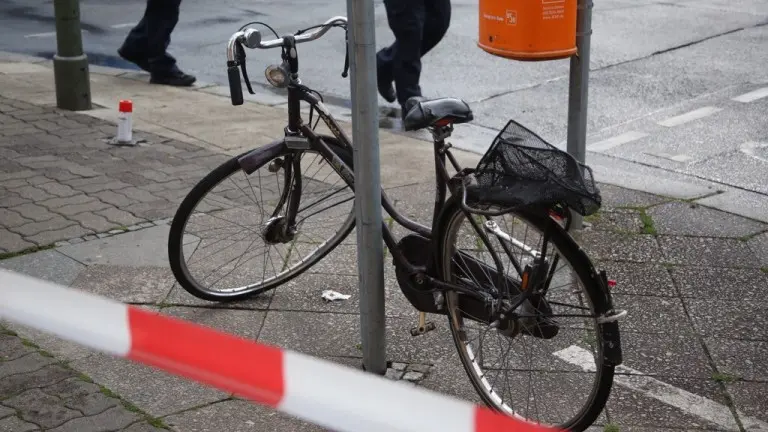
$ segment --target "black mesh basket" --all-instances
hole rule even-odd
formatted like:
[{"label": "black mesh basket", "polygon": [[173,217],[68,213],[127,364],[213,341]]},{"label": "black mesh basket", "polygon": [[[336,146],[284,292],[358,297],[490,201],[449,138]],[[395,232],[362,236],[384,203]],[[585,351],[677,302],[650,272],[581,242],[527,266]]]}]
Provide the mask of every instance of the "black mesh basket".
[{"label": "black mesh basket", "polygon": [[513,209],[523,207],[563,205],[585,216],[595,212],[601,207],[601,197],[593,177],[592,170],[587,166],[578,162],[573,156],[556,148],[528,129],[516,122],[511,120],[497,136],[491,146],[481,159],[474,173],[477,183],[467,188],[467,199],[481,205],[496,205]]}]

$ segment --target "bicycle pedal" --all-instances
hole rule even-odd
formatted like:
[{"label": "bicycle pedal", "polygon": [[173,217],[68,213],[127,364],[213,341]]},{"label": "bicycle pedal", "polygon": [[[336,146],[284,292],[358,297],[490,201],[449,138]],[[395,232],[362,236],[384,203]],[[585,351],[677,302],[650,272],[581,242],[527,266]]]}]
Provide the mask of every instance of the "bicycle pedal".
[{"label": "bicycle pedal", "polygon": [[414,327],[410,331],[412,336],[417,337],[415,336],[419,336],[436,329],[436,325],[431,321],[424,324],[426,325]]},{"label": "bicycle pedal", "polygon": [[597,321],[599,324],[603,324],[617,321],[624,317],[629,313],[625,310],[612,310],[601,316],[597,317]]}]

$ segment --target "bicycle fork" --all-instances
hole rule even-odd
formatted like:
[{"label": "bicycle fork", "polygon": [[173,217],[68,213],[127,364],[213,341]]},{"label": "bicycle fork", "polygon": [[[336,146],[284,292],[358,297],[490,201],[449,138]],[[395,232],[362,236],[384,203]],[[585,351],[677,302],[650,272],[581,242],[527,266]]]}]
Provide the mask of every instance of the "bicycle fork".
[{"label": "bicycle fork", "polygon": [[[274,159],[267,168],[271,173],[277,173],[282,169],[284,172],[284,189],[276,206],[269,219],[267,220],[262,228],[262,237],[268,244],[285,243],[292,242],[297,233],[296,222],[296,216],[298,209],[302,186],[300,160],[302,156],[294,154],[290,154],[281,159]],[[288,206],[284,216],[279,216],[286,204]]]}]

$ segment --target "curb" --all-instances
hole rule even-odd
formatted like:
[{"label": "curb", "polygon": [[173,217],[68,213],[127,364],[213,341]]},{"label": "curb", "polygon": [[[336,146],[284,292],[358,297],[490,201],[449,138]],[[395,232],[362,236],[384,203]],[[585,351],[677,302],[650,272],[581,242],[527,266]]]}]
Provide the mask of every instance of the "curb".
[{"label": "curb", "polygon": [[[243,94],[244,101],[267,107],[287,110],[287,100],[285,95],[280,95],[275,92],[266,84],[251,81],[255,94],[252,95],[245,90]],[[382,116],[390,126],[379,129],[381,131],[426,142],[432,142],[429,134],[414,132],[407,132],[396,128],[399,123],[400,109],[381,105],[380,110]],[[137,81],[146,81],[149,77],[146,72],[130,69],[126,69],[90,64],[89,62],[89,70],[91,74],[108,76]],[[349,103],[341,98],[331,95],[325,96],[325,105],[338,122],[351,123],[352,110]],[[204,82],[198,80],[193,86],[185,88],[177,87],[181,90],[195,91],[229,99],[230,93],[228,85]],[[52,65],[53,61],[47,58],[5,51],[0,51],[0,61],[37,64],[42,65]],[[466,148],[457,146],[456,149],[475,154],[482,154],[483,152],[472,150],[471,146]],[[88,111],[82,111],[81,113],[88,115]]]},{"label": "curb", "polygon": [[[255,92],[254,96],[244,91],[244,98],[246,102],[274,108],[287,108],[287,101],[286,96],[279,95],[269,90],[266,85],[256,82],[252,82]],[[89,64],[89,73],[97,75],[102,75],[137,81],[143,81],[148,80],[149,74],[142,71]],[[205,82],[197,80],[192,87],[177,87],[177,89],[201,92],[221,97],[229,98],[230,91],[228,86]],[[46,65],[52,65],[53,61],[44,57],[35,56],[5,51],[0,51],[0,61]],[[336,104],[326,101],[326,105],[338,120],[348,122],[345,118],[349,118],[351,114],[351,108],[347,106]],[[339,99],[331,97],[325,99]],[[81,112],[87,114],[87,110]]]},{"label": "curb", "polygon": [[[768,223],[768,215],[763,210],[765,195],[712,181],[691,176],[684,173],[646,165],[631,161],[592,151],[587,146],[587,152],[593,156],[590,165],[595,171],[596,181],[632,190],[659,195],[671,195],[677,198],[692,199],[700,205],[762,222]],[[263,85],[259,84],[254,86],[258,90],[254,96],[245,92],[244,97],[247,102],[275,109],[287,109],[287,103],[284,97],[276,95],[272,92],[258,91]],[[149,75],[145,72],[94,65],[88,65],[93,74],[110,76],[123,79],[145,81]],[[12,52],[0,51],[0,61],[23,62],[41,65],[51,65],[53,60]],[[193,87],[178,89],[200,92],[229,99],[229,87],[211,83],[199,82]],[[342,123],[351,123],[351,108],[344,106],[329,104],[327,106],[335,118]],[[387,133],[425,142],[431,141],[426,134],[383,128],[379,133]],[[454,150],[476,157],[485,153],[485,149],[480,145],[454,145]],[[462,133],[460,128],[454,134],[455,141],[462,141]],[[105,120],[104,118],[88,111],[80,113]],[[711,194],[717,190],[716,196]]]},{"label": "curb", "polygon": [[76,237],[66,240],[58,241],[54,243],[54,247],[58,247],[79,244],[85,242],[111,237],[130,232],[140,231],[141,230],[158,226],[168,225],[173,218],[166,218],[158,220],[143,222],[135,225],[129,226],[124,229],[115,229],[105,232],[93,234],[88,234],[80,237]]}]

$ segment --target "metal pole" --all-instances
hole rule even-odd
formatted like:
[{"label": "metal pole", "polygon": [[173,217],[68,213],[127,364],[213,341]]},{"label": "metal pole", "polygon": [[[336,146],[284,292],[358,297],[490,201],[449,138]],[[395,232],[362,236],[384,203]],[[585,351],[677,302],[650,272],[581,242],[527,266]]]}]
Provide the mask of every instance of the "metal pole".
[{"label": "metal pole", "polygon": [[76,111],[83,110],[88,110],[92,108],[89,76],[88,60],[83,51],[80,20],[79,0],[54,0],[54,9],[56,25],[57,52],[54,56],[54,73],[57,104],[59,108]]},{"label": "metal pole", "polygon": [[[588,97],[588,88],[590,59],[591,25],[593,4],[592,0],[578,0],[576,44],[577,42],[577,55],[572,56],[570,62],[568,127],[567,138],[567,151],[581,163],[585,163],[587,123]],[[582,218],[580,214],[572,212],[573,220],[571,227],[574,230],[580,230],[582,226]]]},{"label": "metal pole", "polygon": [[351,82],[353,138],[354,142],[355,203],[357,233],[361,331],[363,358],[363,368],[369,372],[384,375],[386,371],[386,364],[382,226],[378,129],[378,110],[376,81],[375,28],[373,0],[347,0]]}]

